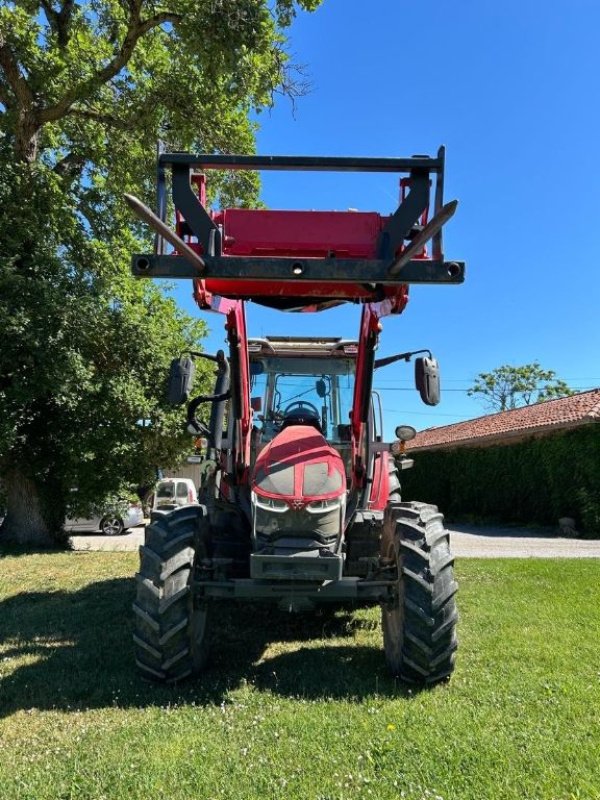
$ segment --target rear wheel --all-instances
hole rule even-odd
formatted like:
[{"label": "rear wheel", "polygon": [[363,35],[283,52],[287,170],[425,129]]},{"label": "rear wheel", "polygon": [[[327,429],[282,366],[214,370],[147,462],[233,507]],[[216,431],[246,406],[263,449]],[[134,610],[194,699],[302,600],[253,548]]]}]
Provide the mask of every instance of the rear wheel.
[{"label": "rear wheel", "polygon": [[137,576],[137,595],[133,605],[136,664],[144,676],[158,681],[175,682],[200,672],[207,660],[209,649],[209,602],[194,603],[193,581],[198,565],[207,555],[209,528],[205,507],[196,505],[189,505],[167,512],[161,511],[153,512],[151,522],[146,531],[145,545],[140,548],[140,571]]},{"label": "rear wheel", "polygon": [[453,574],[453,560],[449,547],[449,536],[443,525],[443,518],[435,506],[422,503],[393,503],[388,508],[381,553],[385,564],[396,569],[397,578],[393,600],[382,607],[382,624],[385,654],[388,665],[394,675],[409,683],[431,685],[448,678],[453,671],[457,645],[456,632],[457,614],[455,596],[458,587]]}]

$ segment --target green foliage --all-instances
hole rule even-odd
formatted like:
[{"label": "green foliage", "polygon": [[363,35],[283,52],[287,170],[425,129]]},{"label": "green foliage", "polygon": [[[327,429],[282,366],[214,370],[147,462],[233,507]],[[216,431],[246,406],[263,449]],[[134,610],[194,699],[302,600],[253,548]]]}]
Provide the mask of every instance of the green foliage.
[{"label": "green foliage", "polygon": [[[69,489],[78,487],[78,503],[93,503],[128,482],[148,482],[156,465],[171,465],[190,441],[181,437],[181,411],[165,407],[163,388],[170,358],[186,348],[199,349],[205,326],[186,317],[156,287],[129,277],[130,254],[150,247],[147,229],[132,218],[121,197],[128,190],[152,203],[156,141],[161,138],[172,149],[253,153],[255,129],[248,112],[271,104],[277,91],[296,96],[306,87],[295,78],[283,31],[299,8],[314,10],[317,0],[240,0],[234,3],[224,0],[99,0],[91,5],[73,0],[32,0],[0,4],[0,331],[0,473],[10,508],[15,486],[27,479],[32,506],[39,506],[38,523],[48,533],[60,528]],[[213,195],[225,203],[256,203],[259,185],[255,173],[216,176]],[[209,367],[199,368],[199,385],[204,381]]]},{"label": "green foliage", "polygon": [[[189,320],[154,286],[107,274],[106,249],[79,225],[60,186],[60,179],[42,164],[12,164],[5,171],[6,181],[0,189],[0,203],[8,208],[12,197],[22,197],[20,225],[9,213],[0,219],[0,238],[14,254],[18,243],[23,251],[0,263],[0,317],[4,338],[0,354],[0,468],[4,476],[17,468],[38,484],[45,516],[55,524],[61,523],[68,490],[77,486],[79,510],[119,489],[123,482],[151,480],[156,466],[174,461],[188,441],[182,434],[181,411],[166,407],[164,388],[171,356],[184,348],[197,347],[205,324]],[[137,424],[140,418],[152,421],[146,429]],[[23,229],[29,232],[29,240],[24,243]]]},{"label": "green foliage", "polygon": [[596,425],[587,425],[574,430],[531,439],[511,445],[474,448],[461,448],[415,453],[415,467],[403,474],[403,498],[415,498],[436,504],[451,518],[471,517],[509,523],[555,525],[560,517],[575,518],[578,529],[590,535],[600,535],[600,428]]},{"label": "green foliage", "polygon": [[537,402],[571,395],[575,393],[563,380],[556,378],[556,373],[552,370],[543,370],[538,362],[520,366],[503,365],[488,373],[479,373],[473,385],[468,391],[468,396],[479,396],[490,409],[497,411],[502,411]]}]

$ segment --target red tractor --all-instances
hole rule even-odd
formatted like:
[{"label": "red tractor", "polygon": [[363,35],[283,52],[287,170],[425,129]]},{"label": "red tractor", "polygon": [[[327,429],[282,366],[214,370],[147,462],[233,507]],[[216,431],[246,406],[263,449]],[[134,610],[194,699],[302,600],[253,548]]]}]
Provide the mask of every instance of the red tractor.
[{"label": "red tractor", "polygon": [[[448,678],[453,670],[457,640],[453,562],[442,516],[434,505],[401,501],[399,472],[413,463],[405,454],[405,442],[416,433],[409,425],[396,427],[396,442],[384,443],[380,400],[373,390],[373,371],[399,360],[415,359],[416,384],[424,402],[432,406],[440,400],[438,364],[427,350],[376,359],[382,317],[403,312],[411,283],[462,283],[465,263],[443,260],[442,227],[455,211],[456,201],[443,206],[444,149],[436,157],[386,158],[330,158],[160,154],[158,170],[158,216],[130,195],[127,202],[157,233],[155,253],[133,256],[134,275],[191,279],[199,308],[224,314],[229,352],[185,354],[172,363],[169,392],[173,403],[187,403],[188,431],[207,440],[198,504],[154,512],[143,545],[134,608],[136,661],[143,675],[162,681],[175,682],[202,671],[209,653],[209,618],[217,600],[268,601],[290,611],[303,612],[322,605],[380,604],[386,660],[393,674],[409,683],[433,684]],[[252,210],[236,208],[208,211],[205,192],[206,172],[213,170],[327,170],[401,173],[400,204],[394,213]],[[318,311],[347,301],[362,304],[359,339],[287,337],[247,338],[244,305],[245,300],[288,311]],[[216,362],[214,394],[189,398],[195,357]],[[166,170],[170,170],[175,216],[175,231],[166,224]],[[208,425],[197,415],[202,404],[211,404]],[[167,255],[166,241],[176,249]],[[434,177],[436,194],[429,200]]]}]

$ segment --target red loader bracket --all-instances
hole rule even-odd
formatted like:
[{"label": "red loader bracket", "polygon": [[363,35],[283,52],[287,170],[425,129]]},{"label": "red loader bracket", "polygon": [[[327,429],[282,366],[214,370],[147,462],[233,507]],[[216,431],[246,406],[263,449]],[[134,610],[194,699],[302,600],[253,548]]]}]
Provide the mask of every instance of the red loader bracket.
[{"label": "red loader bracket", "polygon": [[[195,279],[197,300],[206,308],[214,296],[251,300],[282,310],[319,310],[345,301],[364,302],[391,301],[400,312],[406,303],[408,284],[415,283],[459,284],[464,281],[464,262],[443,259],[442,227],[455,212],[457,201],[443,205],[444,147],[440,148],[436,157],[380,158],[165,154],[159,155],[157,193],[158,216],[130,195],[127,199],[134,211],[156,231],[155,253],[133,255],[132,274],[141,277],[182,278]],[[211,170],[259,170],[387,172],[410,176],[403,178],[401,203],[389,217],[375,212],[283,211],[232,208],[209,212],[205,203],[205,173]],[[167,169],[171,174],[172,199],[176,213],[176,231],[167,225]],[[436,183],[433,204],[430,197],[433,177]],[[167,241],[176,249],[167,255]],[[428,220],[430,205],[434,213]]]}]

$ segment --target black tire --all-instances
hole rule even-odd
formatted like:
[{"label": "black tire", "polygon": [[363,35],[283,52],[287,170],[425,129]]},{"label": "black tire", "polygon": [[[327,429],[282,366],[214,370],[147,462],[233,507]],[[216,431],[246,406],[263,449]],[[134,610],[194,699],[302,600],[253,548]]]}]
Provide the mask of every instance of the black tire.
[{"label": "black tire", "polygon": [[434,505],[414,503],[393,503],[388,507],[382,547],[383,563],[396,568],[398,577],[394,599],[382,607],[382,626],[386,660],[393,675],[408,683],[423,685],[432,685],[448,678],[454,670],[455,652],[457,647],[456,626],[458,617],[455,598],[458,587],[453,574],[453,560],[449,546],[449,536],[443,525],[443,517]]},{"label": "black tire", "polygon": [[124,524],[122,519],[115,515],[107,515],[100,521],[100,530],[103,535],[112,536],[121,535],[124,531]]},{"label": "black tire", "polygon": [[136,575],[137,585],[136,599],[133,604],[134,618],[134,639],[136,663],[143,676],[157,681],[174,683],[199,673],[208,661],[210,603],[195,604],[193,594],[193,580],[197,566],[207,555],[209,530],[205,506],[188,505],[169,512],[154,511],[146,531],[145,545],[140,548],[140,572]]}]

